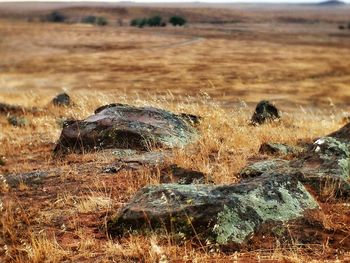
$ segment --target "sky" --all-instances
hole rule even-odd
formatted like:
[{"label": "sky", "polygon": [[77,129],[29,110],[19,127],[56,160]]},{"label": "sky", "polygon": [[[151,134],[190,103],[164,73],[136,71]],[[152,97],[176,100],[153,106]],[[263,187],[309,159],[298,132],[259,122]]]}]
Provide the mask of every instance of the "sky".
[{"label": "sky", "polygon": [[[181,3],[190,2],[196,2],[217,3],[245,3],[264,2],[285,3],[302,3],[321,2],[326,0],[133,0],[131,1],[127,0],[125,1],[138,3],[142,3],[171,2],[178,2],[176,3],[183,2]],[[0,2],[37,2],[35,1],[42,2],[119,2],[121,1],[109,0],[75,0],[71,1],[67,0],[0,0]],[[350,0],[340,0],[344,2],[350,3]]]}]

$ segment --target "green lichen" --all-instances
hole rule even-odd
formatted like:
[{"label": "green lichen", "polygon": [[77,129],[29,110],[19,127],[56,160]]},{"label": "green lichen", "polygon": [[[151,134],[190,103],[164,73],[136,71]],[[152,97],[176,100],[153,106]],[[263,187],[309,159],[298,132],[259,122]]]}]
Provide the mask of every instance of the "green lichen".
[{"label": "green lichen", "polygon": [[349,170],[350,154],[348,146],[346,143],[341,142],[334,138],[330,137],[323,137],[315,142],[315,151],[318,155],[323,161],[321,168],[322,171],[334,175],[339,176],[345,179],[349,178]]},{"label": "green lichen", "polygon": [[[317,203],[299,181],[295,192],[291,193],[285,185],[276,186],[278,190],[281,200],[275,199],[274,198],[268,199],[266,197],[266,193],[260,188],[254,190],[245,195],[241,195],[233,194],[239,201],[240,206],[234,209],[224,208],[224,210],[218,214],[217,223],[213,230],[217,237],[217,242],[220,244],[225,244],[231,241],[240,244],[244,242],[254,231],[258,225],[258,224],[266,222],[267,220],[282,221],[286,221],[300,217],[303,213],[305,207],[313,209],[319,207]],[[249,208],[257,215],[251,216],[247,213],[247,210],[243,210],[244,207]],[[259,218],[259,220],[253,220],[253,218]],[[296,194],[298,198],[295,197]]]}]

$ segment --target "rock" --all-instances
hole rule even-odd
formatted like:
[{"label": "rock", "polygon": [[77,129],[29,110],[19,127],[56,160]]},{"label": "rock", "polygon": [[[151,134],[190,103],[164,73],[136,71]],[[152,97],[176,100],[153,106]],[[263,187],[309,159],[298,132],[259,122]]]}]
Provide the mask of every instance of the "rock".
[{"label": "rock", "polygon": [[70,96],[66,93],[62,93],[58,95],[52,100],[53,105],[58,106],[69,106],[71,105],[71,101]]},{"label": "rock", "polygon": [[314,142],[305,154],[297,159],[292,161],[290,164],[293,168],[299,171],[300,180],[304,183],[309,185],[318,193],[324,192],[325,188],[327,187],[332,191],[331,195],[338,196],[350,196],[349,172],[350,160],[350,153],[348,144],[336,138],[330,137],[322,137]]},{"label": "rock", "polygon": [[269,121],[275,121],[280,119],[280,114],[278,110],[273,104],[268,101],[264,100],[261,100],[257,105],[254,113],[251,119],[252,124],[261,124],[265,123]]},{"label": "rock", "polygon": [[165,148],[182,147],[189,143],[194,142],[198,135],[195,129],[176,114],[164,110],[151,107],[136,107],[118,104],[115,106],[111,106],[98,111],[98,113],[82,121],[75,121],[63,128],[60,138],[54,151],[56,152],[67,152],[71,151],[82,152],[92,150],[113,148],[130,149],[148,151],[152,148]]},{"label": "rock", "polygon": [[176,165],[171,165],[163,168],[160,173],[160,182],[163,183],[168,183],[189,184],[204,184],[209,182],[212,183],[212,181],[207,181],[207,177],[204,173],[187,169],[180,167],[175,164]]},{"label": "rock", "polygon": [[213,238],[217,244],[233,244],[242,245],[266,222],[272,223],[287,222],[294,219],[302,217],[306,211],[320,208],[318,204],[299,181],[295,177],[276,173],[266,173],[259,177],[234,185],[223,185],[219,186],[209,185],[190,185],[168,184],[143,187],[127,205],[122,208],[118,216],[109,221],[107,227],[110,235],[121,235],[126,233],[130,230],[149,228],[165,227],[174,231],[205,238]]},{"label": "rock", "polygon": [[25,117],[13,116],[9,116],[7,119],[9,124],[11,124],[13,126],[19,127],[23,127],[28,125],[28,121]]},{"label": "rock", "polygon": [[289,162],[285,160],[279,159],[275,159],[271,160],[266,160],[253,163],[248,165],[241,170],[239,174],[242,178],[251,178],[261,176],[263,173],[268,172],[275,171],[284,167],[287,167],[289,164]]},{"label": "rock", "polygon": [[10,174],[2,176],[6,179],[6,184],[11,187],[14,188],[18,187],[21,183],[32,186],[37,185],[42,183],[42,180],[48,176],[48,173],[40,171],[35,171],[35,172],[16,174]]},{"label": "rock", "polygon": [[170,152],[166,151],[162,151],[144,152],[139,153],[133,150],[125,149],[127,150],[118,149],[112,153],[118,157],[114,164],[106,167],[101,170],[105,173],[117,173],[124,170],[137,170],[141,169],[145,167],[152,168],[159,168],[157,167],[164,164],[165,158],[169,158],[171,156]]},{"label": "rock", "polygon": [[295,147],[284,144],[276,143],[264,143],[260,146],[259,153],[263,154],[276,155],[274,154],[282,155],[295,154],[299,154],[303,149],[300,147]]}]

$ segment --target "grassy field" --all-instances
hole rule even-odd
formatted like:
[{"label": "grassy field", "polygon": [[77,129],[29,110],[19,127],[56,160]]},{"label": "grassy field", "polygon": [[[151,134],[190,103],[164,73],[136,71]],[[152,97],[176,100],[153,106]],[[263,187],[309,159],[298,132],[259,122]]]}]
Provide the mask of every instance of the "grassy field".
[{"label": "grassy field", "polygon": [[[49,175],[40,188],[24,184],[13,190],[0,176],[0,261],[9,262],[245,262],[281,262],[334,261],[349,258],[350,212],[348,203],[323,202],[325,232],[319,242],[305,246],[300,244],[296,235],[294,244],[284,244],[277,241],[259,242],[252,248],[239,252],[219,250],[212,246],[193,240],[178,241],[171,235],[131,236],[116,240],[109,238],[105,230],[105,222],[113,214],[142,186],[159,183],[159,173],[146,168],[135,173],[127,171],[112,175],[103,173],[101,169],[116,160],[109,150],[81,155],[72,154],[63,159],[54,158],[52,151],[61,131],[60,119],[85,119],[99,106],[113,102],[155,106],[178,112],[184,112],[203,116],[203,121],[199,128],[202,134],[199,142],[184,149],[178,149],[168,162],[205,172],[218,184],[237,183],[239,170],[252,160],[268,158],[257,153],[262,142],[279,142],[295,145],[301,141],[309,141],[340,128],[349,114],[350,84],[350,30],[340,31],[338,25],[345,22],[347,9],[304,9],[299,13],[284,7],[265,9],[244,6],[217,9],[218,16],[210,15],[213,7],[185,8],[181,11],[189,16],[190,23],[184,28],[134,28],[112,24],[102,27],[79,24],[62,24],[27,22],[28,17],[46,12],[51,9],[35,9],[22,13],[18,11],[8,14],[9,6],[0,6],[0,75],[0,102],[38,108],[40,112],[23,114],[29,123],[26,127],[14,127],[9,124],[6,115],[0,115],[0,155],[6,162],[0,169],[1,174],[46,171]],[[126,14],[108,7],[70,8],[62,9],[72,17],[95,12],[116,20],[119,15],[126,25],[133,16],[167,11],[165,15],[180,11],[171,7],[125,7]],[[283,113],[281,122],[256,127],[248,125],[255,106],[262,99],[272,100]],[[55,108],[50,103],[52,97],[64,91],[70,94],[75,105],[67,108]],[[219,24],[213,23],[213,19],[231,20],[239,16],[240,22]],[[294,22],[302,18],[304,22]]]}]

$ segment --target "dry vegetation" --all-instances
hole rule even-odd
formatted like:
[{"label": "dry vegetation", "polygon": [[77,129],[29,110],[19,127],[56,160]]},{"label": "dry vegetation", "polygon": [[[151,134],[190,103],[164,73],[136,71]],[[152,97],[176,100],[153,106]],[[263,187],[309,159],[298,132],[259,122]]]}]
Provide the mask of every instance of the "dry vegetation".
[{"label": "dry vegetation", "polygon": [[[350,236],[350,211],[348,203],[332,204],[332,200],[322,204],[325,210],[324,223],[330,231],[325,234],[324,243],[307,246],[299,244],[298,237],[293,237],[294,244],[284,244],[274,240],[267,244],[264,240],[252,250],[238,252],[221,250],[211,244],[203,244],[197,240],[180,240],[176,234],[142,236],[137,234],[117,240],[108,237],[104,226],[108,217],[115,212],[143,185],[159,183],[159,173],[146,168],[136,173],[126,171],[115,174],[104,174],[101,169],[116,159],[108,150],[84,155],[72,154],[63,159],[54,158],[52,150],[61,130],[59,123],[63,118],[83,119],[90,115],[98,106],[113,102],[156,106],[176,112],[184,112],[203,116],[203,121],[199,128],[202,135],[199,141],[185,149],[178,149],[169,162],[204,172],[220,184],[237,183],[239,170],[251,160],[267,157],[256,154],[262,142],[279,142],[294,145],[326,134],[342,127],[344,117],[348,117],[350,90],[350,37],[332,36],[338,29],[331,22],[318,25],[281,25],[283,33],[276,31],[276,24],[257,25],[253,23],[219,26],[201,24],[191,25],[187,28],[143,29],[110,26],[102,28],[83,25],[31,23],[2,19],[0,23],[0,101],[30,107],[37,107],[42,110],[35,114],[25,113],[29,125],[20,128],[11,126],[5,116],[0,116],[0,157],[4,157],[6,164],[0,167],[0,174],[46,171],[49,175],[40,186],[22,184],[16,189],[10,187],[2,175],[0,179],[0,261],[13,262],[228,262],[294,262],[343,260],[350,257],[348,243]],[[283,112],[282,122],[257,127],[248,125],[254,104],[261,99],[271,99]],[[50,105],[51,98],[63,90],[71,95],[75,105],[68,108],[56,108]],[[322,13],[318,19],[327,19],[327,14]]]}]

